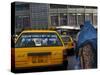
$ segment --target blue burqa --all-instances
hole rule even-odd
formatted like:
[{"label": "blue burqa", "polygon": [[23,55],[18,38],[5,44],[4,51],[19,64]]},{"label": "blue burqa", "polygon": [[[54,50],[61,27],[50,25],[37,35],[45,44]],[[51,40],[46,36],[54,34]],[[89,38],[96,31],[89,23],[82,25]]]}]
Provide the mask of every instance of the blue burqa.
[{"label": "blue burqa", "polygon": [[80,33],[78,37],[77,45],[78,49],[85,44],[89,42],[89,44],[90,42],[92,46],[96,51],[97,47],[97,31],[96,30],[90,22],[91,21],[85,21],[83,28],[80,30]]}]

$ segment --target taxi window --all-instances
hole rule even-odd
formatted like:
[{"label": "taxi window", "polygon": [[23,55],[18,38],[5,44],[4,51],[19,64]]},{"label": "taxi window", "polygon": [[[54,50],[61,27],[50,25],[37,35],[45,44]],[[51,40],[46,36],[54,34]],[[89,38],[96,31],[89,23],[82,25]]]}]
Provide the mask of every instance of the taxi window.
[{"label": "taxi window", "polygon": [[70,37],[66,37],[66,42],[70,42],[70,40],[71,42]]},{"label": "taxi window", "polygon": [[70,37],[68,37],[62,36],[63,41],[66,42],[70,42],[71,41]]},{"label": "taxi window", "polygon": [[44,46],[62,46],[62,44],[58,36],[56,35],[58,34],[52,33],[23,33],[19,38],[17,42],[16,43],[15,47],[38,47],[41,46],[39,47]]}]

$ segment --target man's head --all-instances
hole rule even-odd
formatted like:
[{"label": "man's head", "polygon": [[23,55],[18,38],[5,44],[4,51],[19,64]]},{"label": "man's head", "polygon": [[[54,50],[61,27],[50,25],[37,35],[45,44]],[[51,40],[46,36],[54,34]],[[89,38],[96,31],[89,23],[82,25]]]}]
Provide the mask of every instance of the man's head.
[{"label": "man's head", "polygon": [[82,23],[80,26],[80,29],[82,29],[84,25]]}]

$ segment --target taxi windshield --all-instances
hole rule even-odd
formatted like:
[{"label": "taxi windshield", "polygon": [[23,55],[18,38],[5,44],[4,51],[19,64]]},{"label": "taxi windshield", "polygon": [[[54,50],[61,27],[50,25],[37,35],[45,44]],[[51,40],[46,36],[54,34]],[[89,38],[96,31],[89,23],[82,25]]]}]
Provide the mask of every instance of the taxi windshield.
[{"label": "taxi windshield", "polygon": [[39,47],[44,46],[62,46],[62,42],[61,41],[57,35],[56,33],[22,33],[20,37],[18,39],[15,45],[16,48],[27,47],[36,47],[41,46]]}]

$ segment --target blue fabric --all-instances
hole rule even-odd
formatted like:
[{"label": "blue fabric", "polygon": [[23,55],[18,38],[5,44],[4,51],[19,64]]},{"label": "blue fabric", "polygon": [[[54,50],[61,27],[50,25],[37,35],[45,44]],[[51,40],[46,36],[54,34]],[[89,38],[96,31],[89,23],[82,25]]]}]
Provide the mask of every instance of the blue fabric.
[{"label": "blue fabric", "polygon": [[85,21],[84,26],[80,31],[78,38],[78,40],[77,45],[78,49],[84,44],[87,42],[90,42],[95,49],[96,49],[97,45],[97,31],[96,30],[90,22],[91,21]]}]

